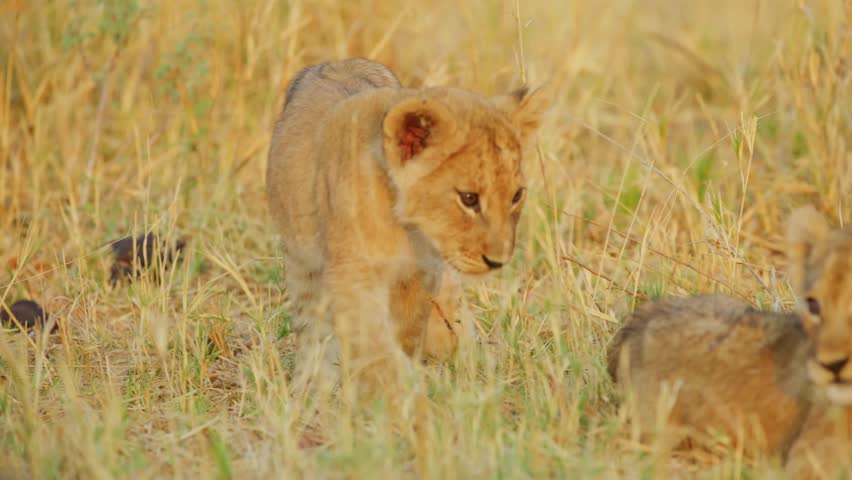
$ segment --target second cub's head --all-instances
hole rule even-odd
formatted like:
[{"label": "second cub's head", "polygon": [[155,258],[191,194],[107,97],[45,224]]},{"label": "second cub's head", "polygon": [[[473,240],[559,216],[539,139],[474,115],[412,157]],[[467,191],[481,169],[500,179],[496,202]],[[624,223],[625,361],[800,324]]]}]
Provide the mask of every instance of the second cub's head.
[{"label": "second cub's head", "polygon": [[788,229],[788,251],[792,284],[797,292],[799,309],[804,327],[813,342],[813,352],[807,363],[808,376],[819,386],[824,387],[830,401],[840,404],[852,404],[852,229],[832,229],[821,215],[810,206],[793,212]]},{"label": "second cub's head", "polygon": [[401,223],[419,230],[427,237],[446,262],[462,273],[476,274],[499,268],[510,260],[514,249],[516,227],[527,195],[523,167],[523,150],[532,137],[549,102],[546,89],[541,88],[533,92],[523,90],[489,100],[463,90],[453,89],[430,89],[417,92],[391,107],[384,119],[384,153],[392,180],[398,192],[394,213]]}]

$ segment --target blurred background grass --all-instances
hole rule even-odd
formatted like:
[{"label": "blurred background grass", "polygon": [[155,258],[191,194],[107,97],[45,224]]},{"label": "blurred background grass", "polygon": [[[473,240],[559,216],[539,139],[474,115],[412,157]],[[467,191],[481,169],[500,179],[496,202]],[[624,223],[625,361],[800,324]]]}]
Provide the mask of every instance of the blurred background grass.
[{"label": "blurred background grass", "polygon": [[[413,477],[415,457],[430,465],[429,476],[444,478],[762,477],[777,470],[772,459],[743,460],[736,442],[721,440],[714,456],[687,457],[639,440],[627,413],[620,409],[604,367],[604,346],[622,317],[645,298],[718,291],[735,295],[766,308],[787,308],[793,299],[783,270],[783,219],[792,207],[811,202],[839,223],[852,221],[852,185],[850,77],[852,3],[844,0],[784,1],[751,0],[473,1],[264,1],[8,0],[0,4],[0,301],[35,298],[61,326],[54,336],[0,336],[0,470],[14,478],[295,477]],[[316,404],[317,419],[287,394],[286,374],[293,361],[281,281],[285,268],[265,206],[263,174],[269,135],[290,76],[307,64],[354,56],[373,58],[390,66],[407,86],[456,85],[489,95],[552,79],[560,92],[525,168],[531,186],[515,259],[509,267],[486,280],[469,282],[468,297],[483,339],[448,365],[424,368],[436,410],[429,447],[420,452],[392,431],[380,412],[367,417]],[[131,283],[110,284],[108,240],[151,231],[167,239],[187,238],[182,263]]]}]

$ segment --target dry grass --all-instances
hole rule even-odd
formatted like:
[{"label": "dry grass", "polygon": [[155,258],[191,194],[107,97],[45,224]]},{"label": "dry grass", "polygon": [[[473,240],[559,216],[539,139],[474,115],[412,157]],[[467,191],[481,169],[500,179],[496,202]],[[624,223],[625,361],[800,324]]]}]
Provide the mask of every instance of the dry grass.
[{"label": "dry grass", "polygon": [[[781,258],[783,219],[793,206],[812,203],[838,221],[852,222],[851,3],[844,0],[782,1],[756,0],[470,1],[256,1],[6,0],[0,11],[0,301],[35,298],[60,322],[58,333],[33,337],[12,333],[0,336],[0,473],[33,478],[195,477],[411,477],[419,459],[435,478],[635,478],[701,475],[712,478],[759,477],[778,470],[773,460],[743,461],[734,442],[708,458],[683,458],[653,444],[641,444],[606,375],[603,348],[622,317],[647,296],[716,291],[731,293],[768,308],[789,307],[792,299]],[[494,277],[469,283],[468,296],[485,341],[464,351],[452,364],[424,369],[436,413],[429,423],[430,443],[418,452],[378,412],[365,416],[322,404],[319,424],[288,394],[289,344],[278,243],[265,208],[263,175],[269,135],[287,80],[306,63],[362,55],[386,62],[410,86],[453,84],[489,94],[553,77],[561,91],[526,167],[531,187],[514,262]],[[188,238],[182,262],[158,275],[112,286],[107,240],[152,230],[167,238]]]}]

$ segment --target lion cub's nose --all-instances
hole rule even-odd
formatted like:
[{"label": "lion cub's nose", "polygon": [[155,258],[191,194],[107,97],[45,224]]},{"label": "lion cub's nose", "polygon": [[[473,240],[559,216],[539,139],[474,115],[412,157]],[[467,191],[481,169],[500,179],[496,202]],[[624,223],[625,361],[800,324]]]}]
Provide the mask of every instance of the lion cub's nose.
[{"label": "lion cub's nose", "polygon": [[849,360],[849,356],[840,360],[828,363],[819,363],[823,368],[831,372],[836,376],[839,375],[842,370],[847,364]]},{"label": "lion cub's nose", "polygon": [[491,269],[496,269],[502,267],[504,263],[491,260],[487,256],[483,255],[482,258],[485,264]]}]

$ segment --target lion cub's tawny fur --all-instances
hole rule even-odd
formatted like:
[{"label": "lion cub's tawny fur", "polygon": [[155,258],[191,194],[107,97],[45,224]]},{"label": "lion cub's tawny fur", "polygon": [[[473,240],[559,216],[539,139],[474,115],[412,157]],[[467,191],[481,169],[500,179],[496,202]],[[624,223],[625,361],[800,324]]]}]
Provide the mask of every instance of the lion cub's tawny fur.
[{"label": "lion cub's tawny fur", "polygon": [[[695,438],[714,430],[744,441],[745,448],[759,454],[780,454],[786,458],[787,469],[797,478],[816,478],[823,474],[833,476],[852,465],[852,362],[848,362],[852,351],[852,229],[831,230],[815,210],[808,206],[793,213],[787,230],[791,280],[799,298],[797,314],[758,312],[742,301],[722,296],[665,299],[639,308],[612,340],[608,354],[609,370],[614,379],[625,387],[645,429],[652,429],[659,412],[664,412],[671,427],[687,430]],[[670,411],[657,410],[667,397],[674,402]]]},{"label": "lion cub's tawny fur", "polygon": [[299,367],[310,377],[322,368],[319,377],[336,381],[338,362],[371,391],[392,389],[400,386],[411,356],[422,352],[443,358],[455,349],[454,299],[459,293],[455,282],[446,282],[457,273],[482,274],[509,261],[514,247],[515,231],[525,196],[521,154],[523,142],[531,136],[547,103],[540,91],[529,94],[524,91],[490,100],[457,88],[405,89],[385,66],[367,60],[353,59],[307,67],[292,80],[283,112],[274,129],[268,161],[267,186],[271,213],[283,236],[287,287],[297,333]]}]

